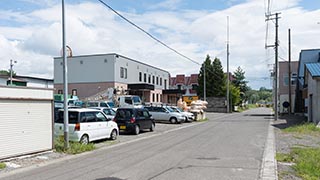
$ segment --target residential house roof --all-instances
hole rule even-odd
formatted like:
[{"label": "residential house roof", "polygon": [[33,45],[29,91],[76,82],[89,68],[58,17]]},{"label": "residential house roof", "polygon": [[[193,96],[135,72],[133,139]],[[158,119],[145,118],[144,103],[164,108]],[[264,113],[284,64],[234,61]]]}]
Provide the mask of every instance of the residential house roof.
[{"label": "residential house roof", "polygon": [[314,77],[320,77],[320,63],[308,63],[307,65],[306,63],[306,68],[313,78]]}]

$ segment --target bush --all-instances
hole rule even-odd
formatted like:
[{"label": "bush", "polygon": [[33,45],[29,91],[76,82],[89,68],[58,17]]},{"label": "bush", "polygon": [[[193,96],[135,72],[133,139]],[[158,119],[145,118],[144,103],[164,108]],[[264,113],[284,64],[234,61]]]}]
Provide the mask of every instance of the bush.
[{"label": "bush", "polygon": [[63,136],[58,137],[60,138],[55,139],[54,143],[56,152],[71,154],[78,154],[83,152],[90,151],[94,150],[96,148],[94,144],[92,143],[86,144],[82,144],[78,142],[70,142],[69,145],[70,145],[69,149],[65,149],[64,146],[64,141]]}]

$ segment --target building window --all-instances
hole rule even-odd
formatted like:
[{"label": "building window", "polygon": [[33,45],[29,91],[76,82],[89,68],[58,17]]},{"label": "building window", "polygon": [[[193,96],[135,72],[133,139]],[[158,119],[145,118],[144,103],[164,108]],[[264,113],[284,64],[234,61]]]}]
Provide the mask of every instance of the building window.
[{"label": "building window", "polygon": [[159,77],[156,77],[156,83],[158,86],[159,82]]},{"label": "building window", "polygon": [[155,102],[155,94],[153,92],[152,97],[152,101]]},{"label": "building window", "polygon": [[167,89],[167,79],[165,79],[164,82],[164,89]]},{"label": "building window", "polygon": [[124,78],[127,79],[127,68],[121,67],[120,68],[120,78]]},{"label": "building window", "polygon": [[147,75],[148,74],[144,73],[144,82],[147,82]]},{"label": "building window", "polygon": [[156,77],[152,76],[152,84],[155,84],[155,78]]},{"label": "building window", "polygon": [[151,83],[151,75],[149,75],[148,78],[148,83]]},{"label": "building window", "polygon": [[292,73],[291,78],[291,85],[296,85],[297,81],[297,73]]},{"label": "building window", "polygon": [[142,79],[142,72],[139,72],[139,80],[141,83]]},{"label": "building window", "polygon": [[162,78],[160,76],[160,86],[162,86]]},{"label": "building window", "polygon": [[181,90],[181,86],[183,85],[177,85],[177,89]]},{"label": "building window", "polygon": [[77,96],[77,89],[72,89],[72,96]]},{"label": "building window", "polygon": [[63,90],[58,90],[58,94],[63,94]]},{"label": "building window", "polygon": [[158,103],[159,101],[159,94],[156,94],[156,99]]}]

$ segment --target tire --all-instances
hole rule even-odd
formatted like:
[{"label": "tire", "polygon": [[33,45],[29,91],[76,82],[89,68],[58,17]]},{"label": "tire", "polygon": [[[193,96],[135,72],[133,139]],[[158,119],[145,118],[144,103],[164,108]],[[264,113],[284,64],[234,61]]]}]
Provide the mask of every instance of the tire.
[{"label": "tire", "polygon": [[80,143],[85,145],[89,143],[89,139],[88,135],[84,134],[86,135],[83,135],[80,139]]},{"label": "tire", "polygon": [[177,119],[175,117],[171,117],[170,120],[169,120],[171,124],[176,124],[177,123]]},{"label": "tire", "polygon": [[133,133],[136,135],[138,135],[140,132],[140,127],[137,125],[135,125]]},{"label": "tire", "polygon": [[150,131],[153,132],[155,128],[155,124],[153,122],[150,128]]},{"label": "tire", "polygon": [[113,130],[112,131],[110,135],[110,140],[116,140],[118,135],[117,131],[115,129]]}]

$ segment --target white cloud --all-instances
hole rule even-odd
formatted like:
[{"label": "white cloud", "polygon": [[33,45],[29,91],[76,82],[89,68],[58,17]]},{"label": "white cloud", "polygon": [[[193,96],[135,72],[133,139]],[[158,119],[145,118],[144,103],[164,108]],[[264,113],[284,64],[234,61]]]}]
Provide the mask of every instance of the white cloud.
[{"label": "white cloud", "polygon": [[[224,10],[212,12],[191,10],[159,11],[151,10],[141,14],[137,14],[133,12],[120,12],[127,17],[175,49],[200,63],[204,61],[206,54],[210,54],[212,58],[216,57],[220,58],[225,68],[226,62],[226,17],[230,16],[230,70],[234,71],[239,65],[243,68],[253,88],[259,88],[263,83],[270,88],[270,81],[266,80],[261,83],[264,77],[269,77],[269,64],[274,62],[272,49],[269,49],[270,55],[266,57],[265,42],[265,30],[264,3],[260,0],[249,0],[245,3],[236,5]],[[67,20],[67,43],[73,50],[74,55],[116,52],[123,55],[169,71],[173,75],[185,73],[190,74],[199,72],[199,66],[179,56],[156,42],[132,26],[117,17],[100,4],[94,3],[80,3],[66,6]],[[59,56],[61,45],[61,8],[59,4],[24,14],[17,12],[13,17],[6,18],[24,22],[22,26],[0,26],[0,69],[8,69],[10,59],[18,60],[18,64],[14,67],[18,74],[29,75],[38,75],[42,77],[53,77],[53,57]],[[280,55],[286,59],[287,39],[287,29],[291,26],[293,46],[292,51],[293,59],[297,60],[301,48],[318,48],[316,39],[320,34],[320,28],[315,17],[319,17],[320,11],[307,11],[298,6],[299,0],[289,0],[286,2],[277,3],[272,7],[278,7],[283,9],[279,23],[279,34],[281,45]],[[273,38],[274,32],[274,24],[270,23],[270,43],[274,42]],[[173,7],[180,3],[180,1],[164,1],[168,3]]]},{"label": "white cloud", "polygon": [[183,1],[181,0],[166,0],[160,3],[156,4],[155,4],[151,6],[150,5],[150,9],[164,9],[175,10],[179,7],[177,6]]}]

